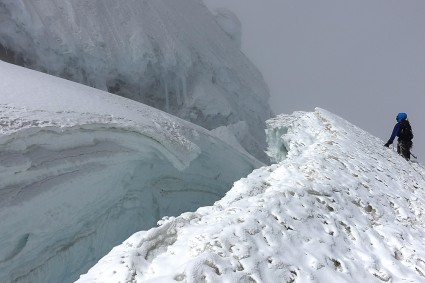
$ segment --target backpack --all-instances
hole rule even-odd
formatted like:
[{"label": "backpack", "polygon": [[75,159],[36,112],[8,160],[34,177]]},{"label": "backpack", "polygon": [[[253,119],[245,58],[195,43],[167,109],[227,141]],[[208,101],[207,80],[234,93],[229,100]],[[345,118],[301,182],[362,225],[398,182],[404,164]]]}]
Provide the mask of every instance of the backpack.
[{"label": "backpack", "polygon": [[406,120],[404,120],[400,122],[400,126],[398,134],[399,139],[403,141],[410,141],[412,140],[414,135],[413,135],[410,123]]}]

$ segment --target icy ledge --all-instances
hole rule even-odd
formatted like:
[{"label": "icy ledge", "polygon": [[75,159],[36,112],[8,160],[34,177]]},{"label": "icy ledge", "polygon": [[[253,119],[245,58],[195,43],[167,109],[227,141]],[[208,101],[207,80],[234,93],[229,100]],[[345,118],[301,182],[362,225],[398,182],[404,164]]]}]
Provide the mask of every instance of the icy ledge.
[{"label": "icy ledge", "polygon": [[2,0],[0,6],[0,60],[4,60],[120,95],[152,106],[211,130],[221,126],[231,126],[239,122],[247,122],[246,131],[237,137],[239,142],[248,152],[266,161],[265,148],[264,121],[272,116],[268,101],[269,92],[260,72],[240,50],[241,27],[238,18],[229,11],[219,10],[215,19],[201,0],[160,0],[150,1],[128,0],[75,0],[71,1],[53,0],[36,1],[32,0]]},{"label": "icy ledge", "polygon": [[268,122],[270,146],[269,151],[279,163],[258,169],[247,177],[238,181],[225,197],[211,206],[201,208],[192,213],[186,213],[174,218],[164,218],[157,228],[137,233],[115,248],[86,274],[77,283],[102,282],[313,282],[419,282],[425,281],[425,214],[424,207],[425,169],[417,163],[409,163],[395,153],[382,146],[383,142],[344,120],[322,109],[309,113],[298,112],[293,115],[282,115]]},{"label": "icy ledge", "polygon": [[136,102],[67,81],[0,62],[0,97],[0,260],[0,282],[72,282],[112,248],[137,231],[150,228],[164,215],[177,215],[212,203],[223,196],[234,180],[246,175],[261,164],[249,155],[226,144],[207,130]]}]

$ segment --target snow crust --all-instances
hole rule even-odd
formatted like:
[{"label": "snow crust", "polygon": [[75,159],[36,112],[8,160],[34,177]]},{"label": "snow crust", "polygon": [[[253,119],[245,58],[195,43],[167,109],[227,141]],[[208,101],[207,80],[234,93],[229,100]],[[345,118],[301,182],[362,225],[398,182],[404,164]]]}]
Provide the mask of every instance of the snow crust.
[{"label": "snow crust", "polygon": [[228,11],[218,12],[216,19],[200,0],[158,0],[154,1],[122,0],[67,1],[57,0],[36,1],[30,0],[3,0],[0,5],[0,59],[44,72],[136,100],[192,122],[210,130],[222,126],[227,126],[243,121],[249,125],[249,135],[239,141],[245,149],[263,161],[267,160],[265,149],[264,121],[271,117],[271,110],[268,103],[269,93],[261,74],[239,49],[240,42],[240,22]]},{"label": "snow crust", "polygon": [[159,222],[159,227],[136,233],[123,243],[115,248],[76,282],[80,283],[103,282],[326,282],[425,282],[424,205],[425,171],[420,164],[408,162],[394,152],[382,146],[383,141],[321,108],[314,112],[297,112],[292,115],[282,115],[268,121],[269,153],[278,163],[255,170],[249,176],[238,181],[226,195],[212,206],[199,208],[196,212],[188,212],[176,217],[168,217]]},{"label": "snow crust", "polygon": [[177,215],[186,211],[192,211],[201,206],[209,205],[223,196],[233,182],[262,164],[246,152],[232,146],[205,129],[153,108],[118,96],[51,76],[5,63],[0,60],[0,282],[71,282],[75,280],[114,246],[120,243],[134,232],[154,226],[158,220],[167,215]]}]

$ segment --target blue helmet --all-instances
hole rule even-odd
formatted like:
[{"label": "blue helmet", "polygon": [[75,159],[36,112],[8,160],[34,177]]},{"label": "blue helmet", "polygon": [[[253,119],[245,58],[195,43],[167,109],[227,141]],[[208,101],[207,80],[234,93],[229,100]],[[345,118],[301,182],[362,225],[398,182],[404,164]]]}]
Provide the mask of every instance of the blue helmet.
[{"label": "blue helmet", "polygon": [[400,114],[399,112],[396,118],[397,122],[399,122],[403,120],[406,120],[407,118],[407,114],[402,112]]}]

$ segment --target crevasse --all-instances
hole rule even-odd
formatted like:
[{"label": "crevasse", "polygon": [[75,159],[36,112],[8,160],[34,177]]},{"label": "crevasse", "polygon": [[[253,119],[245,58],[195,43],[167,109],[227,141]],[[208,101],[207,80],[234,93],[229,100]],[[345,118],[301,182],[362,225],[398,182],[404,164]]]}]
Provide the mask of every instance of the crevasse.
[{"label": "crevasse", "polygon": [[114,246],[120,243],[137,230],[150,228],[163,216],[177,215],[210,204],[221,198],[234,181],[262,164],[248,154],[229,145],[205,129],[139,103],[64,80],[0,62],[0,71],[3,75],[0,85],[2,100],[0,107],[0,219],[0,282],[71,282],[75,280]]}]

